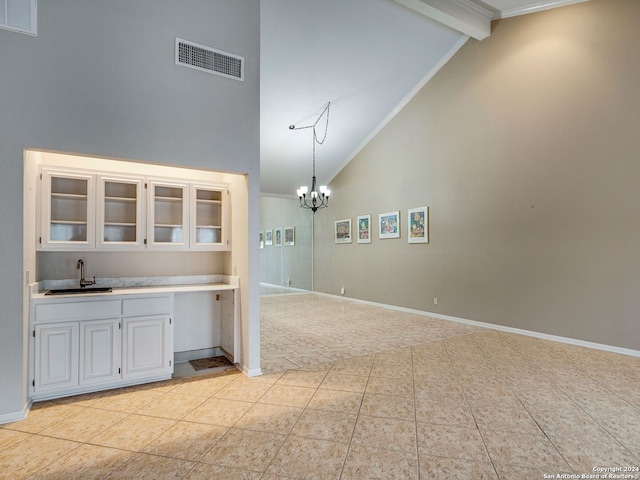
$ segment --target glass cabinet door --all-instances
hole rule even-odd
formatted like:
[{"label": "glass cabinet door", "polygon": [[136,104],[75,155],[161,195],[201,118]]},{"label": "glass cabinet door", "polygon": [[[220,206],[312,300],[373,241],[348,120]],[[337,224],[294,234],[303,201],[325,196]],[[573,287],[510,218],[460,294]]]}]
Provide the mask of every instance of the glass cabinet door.
[{"label": "glass cabinet door", "polygon": [[227,189],[223,186],[202,186],[192,185],[191,198],[192,202],[191,209],[191,248],[208,249],[213,249],[226,246],[225,215],[224,207],[226,206],[227,198]]},{"label": "glass cabinet door", "polygon": [[143,183],[142,179],[98,176],[98,234],[97,242],[99,247],[109,247],[142,248],[144,244],[144,238],[142,218],[142,210],[144,202],[142,196],[142,189]]},{"label": "glass cabinet door", "polygon": [[187,227],[188,215],[188,190],[186,184],[171,184],[152,181],[149,183],[150,205],[148,214],[149,224],[149,247],[176,248],[187,248],[189,244]]},{"label": "glass cabinet door", "polygon": [[41,230],[38,244],[41,249],[91,248],[95,246],[94,237],[94,176],[54,171],[42,169],[42,207]]}]

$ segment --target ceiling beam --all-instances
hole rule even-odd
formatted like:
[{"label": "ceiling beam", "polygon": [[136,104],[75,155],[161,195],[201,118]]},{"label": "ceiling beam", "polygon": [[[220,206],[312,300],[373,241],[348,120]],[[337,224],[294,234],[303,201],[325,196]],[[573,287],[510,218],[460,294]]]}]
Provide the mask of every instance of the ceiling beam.
[{"label": "ceiling beam", "polygon": [[491,21],[493,17],[497,12],[489,10],[484,6],[471,0],[394,0],[398,3],[441,23],[462,33],[478,40],[482,40],[490,36],[491,30]]}]

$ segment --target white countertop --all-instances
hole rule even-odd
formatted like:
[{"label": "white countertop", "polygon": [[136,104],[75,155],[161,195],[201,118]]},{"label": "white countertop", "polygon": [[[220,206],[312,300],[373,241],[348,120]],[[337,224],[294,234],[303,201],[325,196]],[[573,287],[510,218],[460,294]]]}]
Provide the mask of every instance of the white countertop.
[{"label": "white countertop", "polygon": [[32,300],[39,299],[51,299],[75,297],[79,298],[103,296],[161,293],[184,293],[204,291],[215,291],[234,290],[239,288],[239,278],[234,276],[217,275],[186,277],[188,276],[142,277],[113,278],[98,280],[96,285],[87,286],[86,289],[105,287],[113,288],[111,292],[99,292],[46,295],[47,291],[56,289],[79,288],[78,280],[59,280],[51,281],[46,280],[30,285],[30,296]]}]

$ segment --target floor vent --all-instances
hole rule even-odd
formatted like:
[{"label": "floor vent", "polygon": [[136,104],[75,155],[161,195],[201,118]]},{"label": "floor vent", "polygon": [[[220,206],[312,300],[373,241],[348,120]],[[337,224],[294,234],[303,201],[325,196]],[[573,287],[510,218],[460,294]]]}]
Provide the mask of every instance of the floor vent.
[{"label": "floor vent", "polygon": [[175,63],[190,68],[239,80],[244,80],[244,58],[239,56],[187,41],[182,39],[176,38],[175,53]]}]

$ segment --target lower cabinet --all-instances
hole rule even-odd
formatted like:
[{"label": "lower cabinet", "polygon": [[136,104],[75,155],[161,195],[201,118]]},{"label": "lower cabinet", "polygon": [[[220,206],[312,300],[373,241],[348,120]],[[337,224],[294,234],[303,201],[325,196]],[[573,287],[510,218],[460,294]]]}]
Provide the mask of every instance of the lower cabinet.
[{"label": "lower cabinet", "polygon": [[144,382],[170,378],[173,371],[173,332],[172,325],[173,294],[157,294],[144,296],[130,295],[97,300],[58,299],[32,303],[32,351],[30,373],[33,377],[30,394],[33,400],[47,399]]}]

